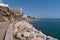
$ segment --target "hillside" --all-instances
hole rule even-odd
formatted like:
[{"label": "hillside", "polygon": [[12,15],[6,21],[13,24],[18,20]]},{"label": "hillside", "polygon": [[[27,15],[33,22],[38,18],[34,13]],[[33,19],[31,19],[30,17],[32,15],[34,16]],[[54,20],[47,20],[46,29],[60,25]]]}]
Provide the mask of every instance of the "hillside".
[{"label": "hillside", "polygon": [[32,18],[34,17],[24,15],[21,11],[20,8],[11,8],[0,6],[0,22],[9,21],[15,21],[26,20],[31,19],[29,20],[34,19],[36,18]]}]

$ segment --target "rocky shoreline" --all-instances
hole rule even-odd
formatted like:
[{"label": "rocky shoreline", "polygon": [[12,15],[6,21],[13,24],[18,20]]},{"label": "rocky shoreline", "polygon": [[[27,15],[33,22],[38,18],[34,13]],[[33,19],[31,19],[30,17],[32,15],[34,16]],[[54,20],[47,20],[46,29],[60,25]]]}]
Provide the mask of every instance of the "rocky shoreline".
[{"label": "rocky shoreline", "polygon": [[[12,34],[8,34],[13,37],[10,39],[15,40],[16,39],[16,40],[58,40],[59,39],[53,38],[54,37],[48,36],[41,32],[41,31],[38,31],[33,25],[26,21],[19,21],[19,22],[15,22],[11,24],[10,27],[11,29],[10,30],[13,30],[11,31]],[[7,40],[7,36],[5,40]],[[6,31],[9,32],[9,31]],[[16,38],[14,39],[14,38]],[[7,35],[7,34],[6,34]]]},{"label": "rocky shoreline", "polygon": [[[7,7],[0,6],[0,9],[1,10],[0,13],[1,15],[0,15],[0,20],[1,22],[10,22],[10,23],[13,23],[13,25],[9,27],[11,27],[11,29],[8,28],[7,33],[6,35],[8,36],[9,35],[11,36],[9,38],[13,36],[13,37],[17,37],[15,39],[14,38],[11,38],[11,39],[14,39],[14,40],[17,39],[17,40],[59,40],[50,36],[45,35],[44,33],[42,33],[41,31],[38,31],[36,28],[34,28],[34,26],[32,24],[29,23],[30,21],[35,21],[38,20],[36,18],[22,14],[21,12],[19,12],[19,10],[18,11],[16,11],[17,9],[14,11],[13,10]],[[6,40],[7,40],[8,37],[6,37]],[[12,35],[10,35],[12,31]],[[19,15],[16,15],[18,13]],[[17,21],[16,23],[15,21]],[[10,33],[10,34],[7,34]],[[13,30],[11,31],[11,30]],[[21,35],[23,35],[21,36]],[[24,20],[24,21],[23,21]],[[27,37],[28,36],[28,37]]]},{"label": "rocky shoreline", "polygon": [[[5,29],[5,30],[2,29],[3,31],[7,30],[6,35],[5,34],[3,35],[2,32],[1,33],[4,37],[2,40],[4,39],[4,40],[59,40],[50,36],[45,35],[44,33],[41,32],[41,31],[38,31],[33,25],[29,23],[28,21],[36,21],[38,19],[34,17],[33,17],[23,14],[23,12],[22,12],[22,8],[15,8],[13,9],[13,8],[9,8],[9,5],[0,2],[0,24],[1,22],[10,22],[11,23],[10,26],[7,26],[7,24],[4,26],[3,24],[2,26],[0,25],[1,27],[3,26],[4,27],[7,26],[8,28]],[[16,21],[18,21],[16,22]],[[1,0],[0,0],[1,1]],[[7,29],[8,29],[8,30]],[[3,32],[4,33],[4,32]]]}]

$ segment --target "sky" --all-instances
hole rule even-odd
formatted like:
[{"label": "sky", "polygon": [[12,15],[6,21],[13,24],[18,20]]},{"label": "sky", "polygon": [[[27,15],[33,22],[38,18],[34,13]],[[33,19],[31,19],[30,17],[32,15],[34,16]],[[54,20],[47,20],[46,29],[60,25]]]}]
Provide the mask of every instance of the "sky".
[{"label": "sky", "polygon": [[7,4],[11,7],[13,8],[16,7],[21,7],[23,10],[24,14],[26,14],[34,17],[41,18],[60,18],[60,0],[3,0],[3,2]]}]

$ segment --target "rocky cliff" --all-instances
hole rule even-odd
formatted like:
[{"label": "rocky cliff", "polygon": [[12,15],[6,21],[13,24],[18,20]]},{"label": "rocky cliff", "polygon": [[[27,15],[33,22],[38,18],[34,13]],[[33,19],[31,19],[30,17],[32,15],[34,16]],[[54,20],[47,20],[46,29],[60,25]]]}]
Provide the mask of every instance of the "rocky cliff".
[{"label": "rocky cliff", "polygon": [[[3,7],[3,6],[0,6],[0,17],[1,19],[0,20],[3,20],[4,19],[5,21],[12,21],[12,20],[16,20],[17,18],[20,19],[20,17],[23,17],[21,16],[22,14],[21,15],[18,15],[18,16],[16,15],[18,12],[16,13],[16,10],[19,11],[19,10],[16,9],[16,10],[13,10],[14,9],[8,8],[8,7]],[[20,11],[19,14],[20,14]],[[16,14],[15,13],[16,13]]]},{"label": "rocky cliff", "polygon": [[[3,6],[0,6],[0,22],[9,21],[15,21],[26,20],[31,19],[29,20],[34,19],[36,18],[34,18],[29,16],[25,17],[23,17],[24,15],[20,9],[21,8],[11,8]],[[4,20],[3,21],[3,19],[4,19]]]}]

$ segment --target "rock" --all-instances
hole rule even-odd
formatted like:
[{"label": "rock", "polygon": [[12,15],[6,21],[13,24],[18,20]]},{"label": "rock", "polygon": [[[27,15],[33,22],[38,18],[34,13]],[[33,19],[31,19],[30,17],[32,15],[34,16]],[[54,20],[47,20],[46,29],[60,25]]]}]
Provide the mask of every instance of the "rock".
[{"label": "rock", "polygon": [[[45,35],[45,34],[40,31],[39,31],[31,24],[26,21],[23,21],[23,20],[19,22],[14,23],[13,22],[14,26],[12,25],[13,32],[12,30],[13,35],[15,35],[16,38],[18,38],[18,40],[59,40],[50,36]],[[16,34],[14,34],[14,33],[15,33]],[[14,37],[15,36],[13,36],[13,37]]]},{"label": "rock", "polygon": [[31,34],[29,32],[25,32],[23,33],[24,37],[29,37]]},{"label": "rock", "polygon": [[47,39],[50,40],[59,40],[50,36],[47,36]]},{"label": "rock", "polygon": [[35,37],[31,40],[44,40],[44,39],[39,37]]}]

